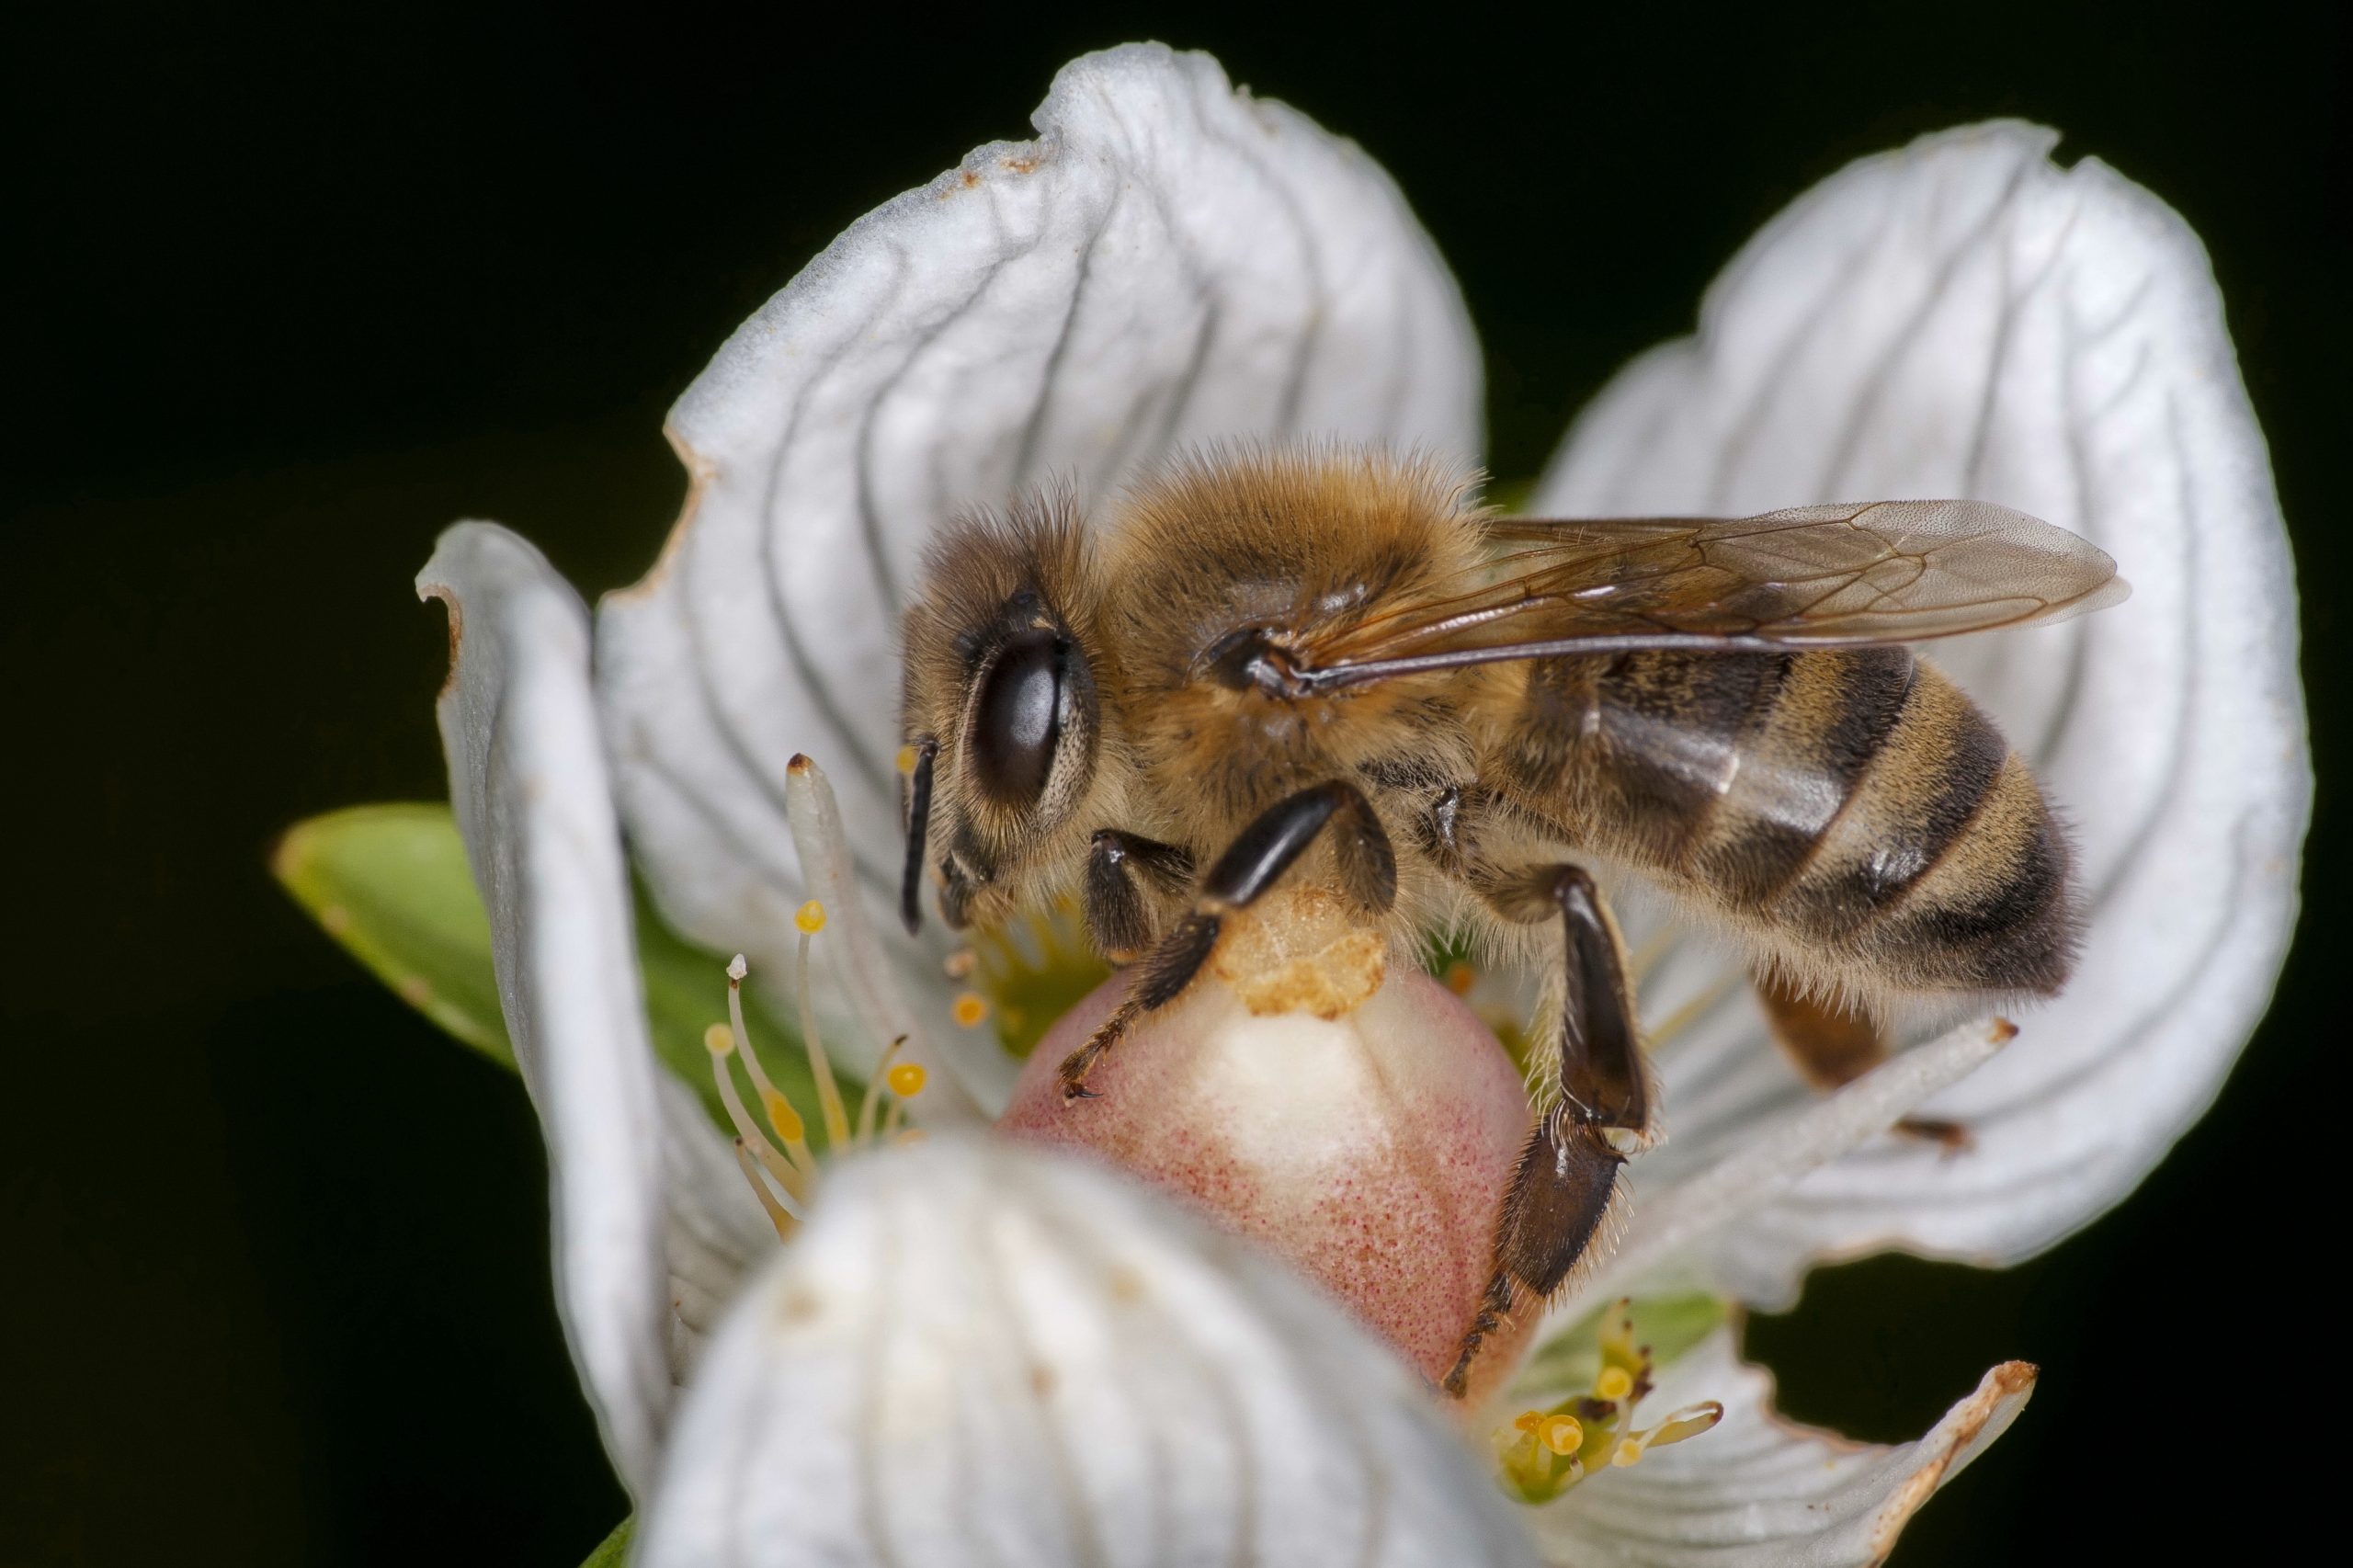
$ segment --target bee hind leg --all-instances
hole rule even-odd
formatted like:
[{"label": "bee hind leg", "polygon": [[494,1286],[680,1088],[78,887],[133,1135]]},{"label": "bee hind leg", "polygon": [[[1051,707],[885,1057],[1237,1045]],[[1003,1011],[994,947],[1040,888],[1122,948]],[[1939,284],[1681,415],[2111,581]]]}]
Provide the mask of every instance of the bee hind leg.
[{"label": "bee hind leg", "polygon": [[1618,1176],[1625,1158],[1653,1139],[1652,1093],[1644,1068],[1620,941],[1595,885],[1583,869],[1552,864],[1509,875],[1477,874],[1473,885],[1504,917],[1527,925],[1557,916],[1564,932],[1560,1013],[1552,1069],[1557,1079],[1552,1105],[1541,1115],[1516,1167],[1498,1217],[1489,1285],[1443,1387],[1450,1395],[1464,1397],[1483,1343],[1513,1312],[1552,1297],[1584,1266],[1597,1260],[1610,1244],[1611,1215],[1620,1200]]},{"label": "bee hind leg", "polygon": [[[1773,1039],[1811,1086],[1824,1093],[1846,1085],[1889,1059],[1892,1048],[1880,1026],[1863,1011],[1803,993],[1760,968],[1752,978]],[[1949,1155],[1962,1153],[1973,1142],[1965,1124],[1942,1119],[1907,1117],[1893,1125],[1896,1132],[1938,1144]]]},{"label": "bee hind leg", "polygon": [[[1156,1010],[1182,994],[1209,959],[1228,915],[1247,907],[1272,889],[1288,870],[1330,827],[1340,883],[1373,915],[1385,914],[1395,900],[1396,870],[1392,847],[1370,801],[1353,784],[1336,780],[1296,792],[1273,805],[1243,828],[1201,880],[1191,909],[1155,942],[1134,967],[1134,980],[1120,1005],[1058,1069],[1064,1099],[1089,1097],[1085,1083],[1089,1071],[1141,1015]],[[1097,835],[1097,856],[1105,857],[1102,834]]]}]

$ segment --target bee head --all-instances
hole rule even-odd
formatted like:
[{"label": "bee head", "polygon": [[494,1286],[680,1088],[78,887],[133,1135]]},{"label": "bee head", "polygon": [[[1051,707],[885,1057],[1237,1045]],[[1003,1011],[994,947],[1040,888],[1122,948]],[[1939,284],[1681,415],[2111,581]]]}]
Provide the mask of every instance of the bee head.
[{"label": "bee head", "polygon": [[1067,498],[1029,497],[1003,515],[964,517],[944,532],[928,554],[923,592],[905,617],[903,696],[907,853],[901,911],[911,932],[920,925],[920,887],[927,864],[938,872],[943,918],[957,927],[1008,909],[1022,877],[1071,823],[1094,789],[1103,724],[1094,635],[1095,565],[1082,525]]}]

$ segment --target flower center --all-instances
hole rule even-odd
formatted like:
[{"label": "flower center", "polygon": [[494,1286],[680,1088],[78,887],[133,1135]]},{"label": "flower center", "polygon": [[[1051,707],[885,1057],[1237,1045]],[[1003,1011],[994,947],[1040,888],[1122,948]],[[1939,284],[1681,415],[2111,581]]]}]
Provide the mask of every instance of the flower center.
[{"label": "flower center", "polygon": [[1513,1495],[1529,1504],[1547,1503],[1600,1469],[1631,1467],[1652,1449],[1679,1442],[1710,1430],[1722,1418],[1722,1404],[1712,1400],[1678,1408],[1647,1428],[1634,1424],[1635,1406],[1653,1388],[1654,1363],[1650,1347],[1635,1343],[1630,1300],[1620,1299],[1606,1312],[1598,1338],[1599,1364],[1587,1389],[1547,1408],[1527,1410],[1498,1434],[1497,1457],[1504,1485]]},{"label": "flower center", "polygon": [[[739,1165],[781,1240],[794,1234],[818,1181],[820,1168],[800,1109],[768,1076],[750,1039],[742,1001],[742,984],[749,968],[738,953],[729,964],[729,1023],[711,1025],[704,1036],[720,1096],[736,1133],[733,1147]],[[901,1129],[905,1108],[924,1088],[926,1074],[919,1064],[893,1062],[904,1038],[892,1041],[864,1091],[854,1123],[818,1029],[811,994],[809,961],[813,939],[826,925],[824,904],[811,899],[794,915],[799,935],[794,977],[801,1033],[829,1156],[886,1140],[919,1138],[919,1131]],[[740,1059],[762,1109],[758,1118],[750,1111],[728,1064]]]},{"label": "flower center", "polygon": [[[1343,1301],[1435,1382],[1452,1366],[1489,1278],[1498,1208],[1528,1134],[1530,1115],[1519,1072],[1492,1034],[1449,988],[1389,956],[1382,942],[1327,892],[1303,886],[1279,890],[1234,923],[1193,985],[1175,1003],[1143,1017],[1090,1073],[1092,1097],[1072,1102],[1059,1091],[1056,1068],[1123,999],[1130,979],[1115,975],[1060,1020],[1029,1057],[999,1127],[1012,1136],[1092,1153],[1177,1197],[1227,1228],[1264,1243]],[[1509,1369],[1516,1345],[1501,1345],[1490,1364],[1496,1378]],[[1534,1313],[1513,1328],[1520,1339],[1536,1325]]]}]

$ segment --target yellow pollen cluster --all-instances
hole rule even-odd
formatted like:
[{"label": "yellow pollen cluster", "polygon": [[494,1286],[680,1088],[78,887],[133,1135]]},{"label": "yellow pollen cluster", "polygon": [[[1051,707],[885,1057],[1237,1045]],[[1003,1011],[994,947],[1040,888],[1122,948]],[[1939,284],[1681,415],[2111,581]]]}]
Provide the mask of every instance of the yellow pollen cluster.
[{"label": "yellow pollen cluster", "polygon": [[[733,1144],[739,1166],[782,1239],[795,1233],[818,1180],[819,1167],[801,1113],[767,1075],[746,1030],[741,990],[749,967],[739,954],[729,965],[729,1023],[711,1025],[703,1035],[721,1099],[737,1135]],[[824,904],[811,899],[794,915],[800,936],[794,975],[803,1044],[829,1154],[890,1139],[920,1136],[901,1127],[906,1103],[922,1092],[926,1077],[922,1065],[892,1060],[905,1041],[894,1040],[883,1054],[874,1080],[868,1085],[853,1123],[816,1025],[809,979],[811,939],[826,926]],[[729,1068],[730,1058],[740,1058],[760,1105],[765,1126],[752,1116]]]},{"label": "yellow pollen cluster", "polygon": [[1571,1396],[1548,1410],[1524,1411],[1499,1437],[1498,1460],[1505,1490],[1527,1504],[1549,1503],[1598,1469],[1631,1467],[1651,1449],[1693,1437],[1713,1427],[1722,1417],[1722,1405],[1711,1401],[1679,1408],[1649,1428],[1637,1428],[1632,1422],[1635,1406],[1653,1387],[1651,1350],[1634,1342],[1630,1300],[1620,1300],[1606,1314],[1599,1337],[1601,1364],[1587,1392]]}]

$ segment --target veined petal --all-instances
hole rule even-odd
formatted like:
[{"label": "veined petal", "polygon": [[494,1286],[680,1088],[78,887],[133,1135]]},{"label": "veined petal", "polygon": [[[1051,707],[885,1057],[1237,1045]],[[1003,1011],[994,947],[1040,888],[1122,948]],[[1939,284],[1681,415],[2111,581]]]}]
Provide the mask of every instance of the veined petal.
[{"label": "veined petal", "polygon": [[1178,445],[1215,438],[1328,433],[1424,448],[1452,460],[1475,461],[1481,436],[1476,343],[1453,281],[1387,176],[1359,151],[1286,108],[1233,89],[1213,59],[1150,44],[1086,56],[1063,68],[1036,117],[1038,141],[980,147],[958,167],[862,218],[737,332],[672,413],[670,430],[694,476],[688,509],[646,581],[605,601],[598,675],[631,838],[666,915],[705,943],[776,965],[805,885],[789,847],[784,787],[789,759],[805,751],[834,778],[863,884],[889,899],[901,853],[895,784],[898,616],[926,537],[958,507],[1000,503],[1019,486],[1066,482],[1089,495]]},{"label": "veined petal", "polygon": [[[666,1252],[699,1236],[715,1257],[745,1232],[748,1195],[688,1178],[716,1155],[708,1124],[681,1086],[662,1080],[647,1039],[625,868],[588,672],[588,619],[578,597],[529,543],[494,524],[462,523],[446,531],[417,582],[419,596],[447,602],[453,665],[438,706],[455,814],[491,920],[496,983],[519,1070],[540,1118],[549,1153],[557,1299],[574,1358],[618,1471],[634,1492],[650,1483],[671,1400],[672,1294]],[[688,1265],[707,1284],[722,1274],[710,1257]]]},{"label": "veined petal", "polygon": [[1646,1455],[1636,1467],[1598,1474],[1537,1512],[1536,1532],[1548,1561],[1585,1568],[1855,1568],[1882,1562],[1913,1513],[2006,1428],[2030,1394],[2036,1370],[2021,1361],[1997,1366],[1923,1438],[1893,1448],[1857,1443],[1789,1424],[1772,1413],[1770,1375],[1738,1359],[1733,1329],[1725,1327],[1666,1368],[1640,1410],[1651,1421],[1679,1406],[1711,1399],[1725,1405],[1722,1422],[1700,1437]]},{"label": "veined petal", "polygon": [[[1934,654],[2003,724],[2075,825],[2090,936],[2072,987],[2054,1006],[2021,1014],[2019,1043],[1929,1108],[1967,1124],[1976,1147],[1955,1159],[1919,1141],[1882,1140],[1817,1173],[1722,1242],[1721,1279],[1753,1301],[1786,1301],[1808,1259],[1888,1246],[1997,1263],[2043,1247],[2120,1199],[2209,1103],[2267,1003],[2294,924],[2297,869],[2311,795],[2290,561],[2264,445],[2243,387],[2203,248],[2176,213],[2097,160],[2062,169],[2048,160],[2053,132],[2003,122],[1938,135],[1843,170],[1768,224],[1709,290],[1697,337],[1665,345],[1631,364],[1582,416],[1540,491],[1534,509],[1560,515],[1751,511],[1835,498],[1959,496],[1999,501],[2074,529],[2113,553],[2135,591],[2126,604],[2061,626],[1938,643]],[[1675,1135],[1700,1147],[1806,1093],[1772,1051],[1751,1003],[1733,993],[1661,1059]],[[1661,988],[1695,994],[1721,967],[1688,951],[1660,973]]]},{"label": "veined petal", "polygon": [[1405,1368],[1281,1267],[1095,1165],[977,1134],[956,1134],[844,1163],[785,1255],[755,1282],[713,1344],[689,1399],[636,1550],[647,1568],[688,1564],[1074,1563],[1491,1564],[1533,1562],[1523,1527]]}]

